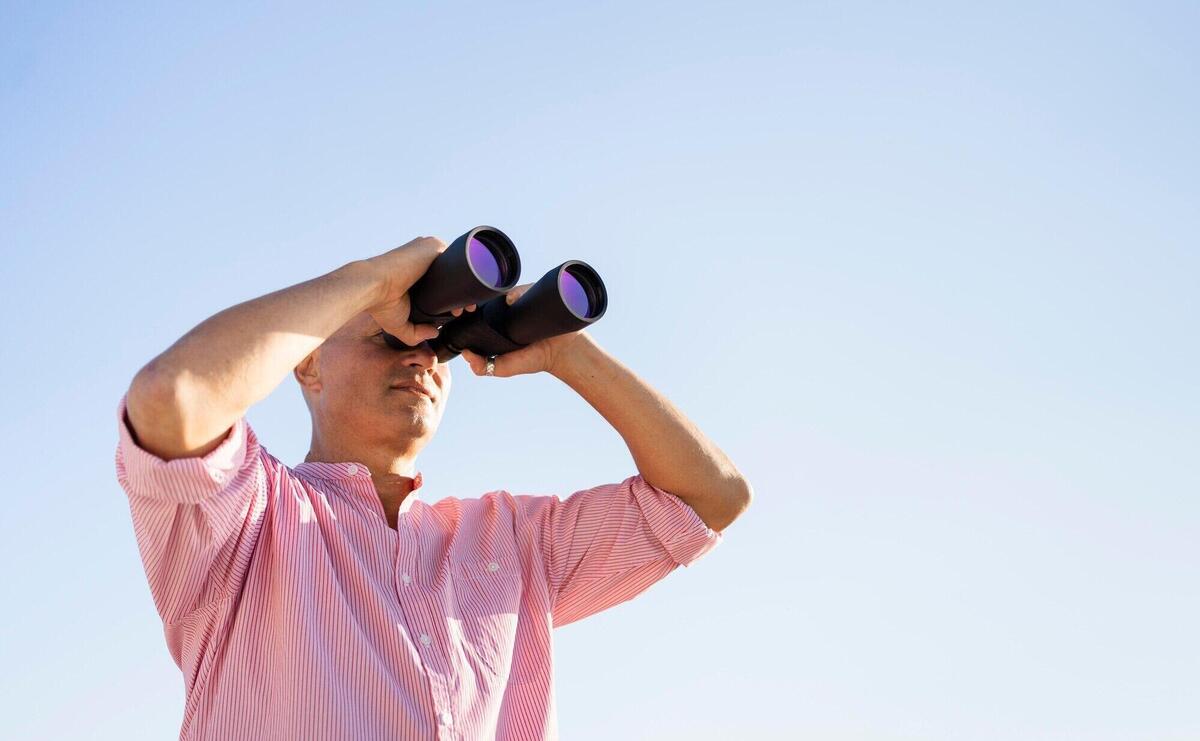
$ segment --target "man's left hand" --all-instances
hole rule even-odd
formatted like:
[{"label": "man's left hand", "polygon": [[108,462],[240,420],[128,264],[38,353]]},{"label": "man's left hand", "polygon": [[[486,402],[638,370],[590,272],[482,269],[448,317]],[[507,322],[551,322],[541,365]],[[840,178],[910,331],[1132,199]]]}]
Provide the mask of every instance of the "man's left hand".
[{"label": "man's left hand", "polygon": [[[584,330],[579,330],[554,336],[537,341],[517,350],[497,356],[494,366],[493,377],[506,377],[539,372],[552,372],[558,363],[569,355],[571,345],[579,340]],[[486,358],[468,349],[464,349],[461,354],[475,375],[485,376]],[[516,286],[506,294],[506,302],[509,306],[528,290],[533,283]]]}]

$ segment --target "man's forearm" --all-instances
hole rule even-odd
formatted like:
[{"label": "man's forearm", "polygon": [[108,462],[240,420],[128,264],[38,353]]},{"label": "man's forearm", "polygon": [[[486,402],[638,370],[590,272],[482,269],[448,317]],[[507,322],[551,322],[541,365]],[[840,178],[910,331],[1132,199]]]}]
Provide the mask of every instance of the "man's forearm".
[{"label": "man's forearm", "polygon": [[580,332],[571,344],[562,348],[550,372],[582,396],[617,430],[629,448],[640,474],[651,484],[675,495],[684,501],[713,529],[722,530],[748,507],[752,494],[751,487],[727,456],[667,399],[601,347],[585,332]]},{"label": "man's forearm", "polygon": [[[329,273],[225,309],[202,322],[142,368],[131,387],[130,394],[169,396],[187,404],[192,413],[187,420],[158,420],[160,424],[174,424],[182,428],[167,453],[179,454],[212,439],[227,430],[247,409],[270,394],[300,361],[355,315],[369,307],[380,291],[377,275],[364,261],[353,261]],[[134,419],[135,425],[155,423]]]}]

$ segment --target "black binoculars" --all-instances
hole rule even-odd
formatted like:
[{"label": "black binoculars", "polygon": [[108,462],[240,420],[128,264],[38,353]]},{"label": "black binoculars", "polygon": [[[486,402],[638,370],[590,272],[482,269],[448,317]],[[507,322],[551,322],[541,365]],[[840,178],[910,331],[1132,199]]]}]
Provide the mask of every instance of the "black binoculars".
[{"label": "black binoculars", "polygon": [[[545,274],[510,306],[504,295],[517,285],[522,264],[512,239],[492,226],[477,226],[454,240],[431,264],[424,275],[409,289],[411,323],[438,326],[440,336],[428,341],[440,361],[445,362],[467,349],[484,356],[505,354],[545,338],[578,330],[598,321],[607,308],[607,293],[599,274],[582,260],[568,260]],[[395,349],[412,348],[385,331],[384,340]],[[476,310],[454,317],[451,311],[476,303]]]}]

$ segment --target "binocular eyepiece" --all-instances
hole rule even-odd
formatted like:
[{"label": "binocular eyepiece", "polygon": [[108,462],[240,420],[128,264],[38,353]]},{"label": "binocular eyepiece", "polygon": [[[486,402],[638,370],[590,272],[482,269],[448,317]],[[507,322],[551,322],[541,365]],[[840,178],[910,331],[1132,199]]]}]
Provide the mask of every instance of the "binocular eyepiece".
[{"label": "binocular eyepiece", "polygon": [[[520,258],[512,240],[500,230],[489,226],[477,226],[454,240],[432,263],[425,273],[410,289],[410,321],[440,327],[439,336],[428,341],[442,363],[468,349],[480,355],[502,355],[548,337],[582,329],[600,319],[607,307],[607,292],[598,272],[581,260],[569,260],[547,272],[510,306],[504,295],[517,285],[521,268]],[[397,350],[411,347],[385,331],[384,340]],[[476,310],[454,317],[451,311],[476,303]]]}]

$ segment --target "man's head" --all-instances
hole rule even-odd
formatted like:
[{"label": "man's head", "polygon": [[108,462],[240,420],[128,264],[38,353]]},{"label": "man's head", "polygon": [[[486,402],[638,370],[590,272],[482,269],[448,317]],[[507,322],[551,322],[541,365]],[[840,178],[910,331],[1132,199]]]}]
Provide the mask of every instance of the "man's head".
[{"label": "man's head", "polygon": [[363,461],[372,466],[391,465],[391,458],[411,458],[432,439],[442,416],[451,385],[449,365],[438,361],[428,343],[409,349],[397,350],[386,342],[380,325],[369,313],[361,312],[345,324],[293,369],[313,419],[313,443],[318,459]]}]

